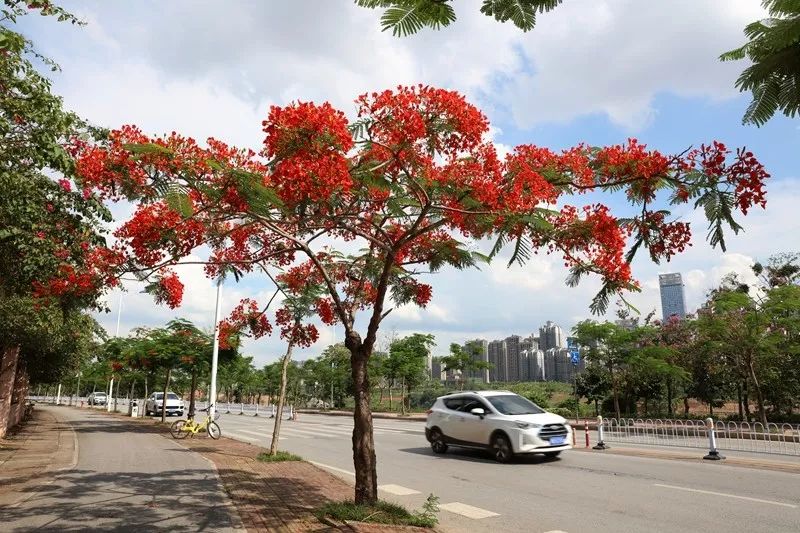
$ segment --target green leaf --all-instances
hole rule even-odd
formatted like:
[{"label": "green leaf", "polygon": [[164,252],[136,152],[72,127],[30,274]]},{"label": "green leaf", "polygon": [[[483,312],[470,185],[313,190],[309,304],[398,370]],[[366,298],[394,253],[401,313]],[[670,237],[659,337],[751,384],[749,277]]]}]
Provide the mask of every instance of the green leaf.
[{"label": "green leaf", "polygon": [[178,191],[171,191],[166,195],[165,199],[170,208],[181,214],[182,217],[187,218],[191,217],[194,213],[191,201],[186,193]]}]

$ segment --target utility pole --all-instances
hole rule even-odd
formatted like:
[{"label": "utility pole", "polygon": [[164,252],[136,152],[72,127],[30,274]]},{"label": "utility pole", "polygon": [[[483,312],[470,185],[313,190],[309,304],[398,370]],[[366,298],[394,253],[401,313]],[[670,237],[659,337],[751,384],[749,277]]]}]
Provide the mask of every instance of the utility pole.
[{"label": "utility pole", "polygon": [[213,421],[216,409],[217,381],[219,342],[219,318],[221,306],[221,288],[222,278],[217,280],[216,301],[214,323],[213,347],[212,356],[212,361],[211,378],[209,396],[209,415]]}]

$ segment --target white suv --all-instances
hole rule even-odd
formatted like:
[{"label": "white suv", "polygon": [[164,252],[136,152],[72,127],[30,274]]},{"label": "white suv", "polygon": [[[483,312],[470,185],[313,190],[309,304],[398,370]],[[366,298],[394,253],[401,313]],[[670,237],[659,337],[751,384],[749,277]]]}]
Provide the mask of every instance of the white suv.
[{"label": "white suv", "polygon": [[[178,416],[182,416],[184,411],[184,401],[181,399],[173,392],[167,392],[166,411],[166,416],[176,415]],[[161,414],[163,402],[163,392],[155,392],[157,393],[152,393],[145,403],[145,410],[146,416]]]},{"label": "white suv", "polygon": [[551,458],[572,447],[572,429],[563,417],[547,412],[529,400],[509,391],[480,391],[449,394],[438,398],[428,413],[425,432],[434,452],[438,454],[445,453],[450,445],[490,450],[498,462],[508,462],[517,454],[543,454]]}]

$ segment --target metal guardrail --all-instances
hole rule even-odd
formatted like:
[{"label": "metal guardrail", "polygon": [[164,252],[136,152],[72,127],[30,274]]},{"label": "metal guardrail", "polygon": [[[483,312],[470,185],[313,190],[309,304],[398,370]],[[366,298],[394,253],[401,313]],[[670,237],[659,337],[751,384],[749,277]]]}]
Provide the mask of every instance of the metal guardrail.
[{"label": "metal guardrail", "polygon": [[[699,448],[708,448],[709,428],[706,421],[625,418],[621,419],[603,418],[604,441],[634,444]],[[760,422],[732,422],[714,421],[713,426],[717,449],[722,450],[800,456],[800,425],[785,424],[769,423],[765,426]]]}]

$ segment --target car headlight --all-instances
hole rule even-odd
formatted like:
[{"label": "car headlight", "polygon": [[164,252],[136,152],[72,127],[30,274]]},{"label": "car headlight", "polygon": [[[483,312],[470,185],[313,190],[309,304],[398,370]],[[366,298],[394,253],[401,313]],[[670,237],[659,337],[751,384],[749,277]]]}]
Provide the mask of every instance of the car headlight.
[{"label": "car headlight", "polygon": [[541,424],[522,422],[515,422],[516,426],[521,429],[533,429],[542,428]]}]

